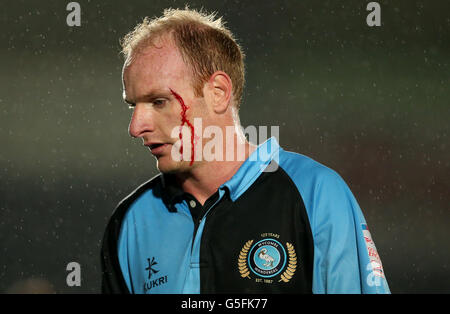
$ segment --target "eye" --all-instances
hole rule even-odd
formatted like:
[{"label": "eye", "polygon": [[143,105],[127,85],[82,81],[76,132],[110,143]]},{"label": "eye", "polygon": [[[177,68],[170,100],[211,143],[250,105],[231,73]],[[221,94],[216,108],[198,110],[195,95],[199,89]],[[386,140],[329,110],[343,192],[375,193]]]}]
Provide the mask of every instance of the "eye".
[{"label": "eye", "polygon": [[166,99],[159,98],[155,100],[154,99],[153,104],[155,106],[160,107],[165,105],[167,101]]}]

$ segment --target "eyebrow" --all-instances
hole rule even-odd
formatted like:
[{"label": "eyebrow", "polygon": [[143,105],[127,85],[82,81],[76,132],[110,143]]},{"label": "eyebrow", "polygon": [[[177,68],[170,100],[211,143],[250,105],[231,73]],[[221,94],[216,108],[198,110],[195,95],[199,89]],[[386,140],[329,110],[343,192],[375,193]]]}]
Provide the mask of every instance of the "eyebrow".
[{"label": "eyebrow", "polygon": [[[154,90],[141,96],[136,99],[136,102],[150,102],[158,98],[171,96],[170,90],[164,90],[160,89],[162,90]],[[132,101],[125,98],[124,97],[124,102],[131,106],[135,106],[136,103]]]}]

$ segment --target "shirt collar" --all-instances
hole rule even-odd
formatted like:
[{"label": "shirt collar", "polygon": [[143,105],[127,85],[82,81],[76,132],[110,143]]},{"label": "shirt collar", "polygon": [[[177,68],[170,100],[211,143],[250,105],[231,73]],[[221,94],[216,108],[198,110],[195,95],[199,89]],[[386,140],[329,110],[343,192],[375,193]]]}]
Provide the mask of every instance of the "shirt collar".
[{"label": "shirt collar", "polygon": [[219,188],[227,188],[229,191],[231,200],[234,201],[238,198],[254,183],[261,173],[267,171],[269,164],[273,162],[273,161],[278,162],[278,158],[280,150],[281,149],[275,137],[271,137],[263,143],[258,146],[257,148],[247,159],[241,166],[231,179],[225,183]]},{"label": "shirt collar", "polygon": [[168,208],[170,212],[176,212],[175,204],[183,200],[185,193],[177,183],[174,176],[170,174],[161,174],[162,182],[162,198],[164,202]]},{"label": "shirt collar", "polygon": [[[255,151],[247,158],[230,180],[221,185],[219,189],[228,190],[231,200],[234,201],[242,195],[256,180],[262,172],[264,172],[273,161],[278,162],[278,158],[280,150],[281,149],[275,137],[271,137],[263,143],[259,145]],[[170,174],[162,174],[162,184],[163,190],[162,197],[170,212],[171,211],[176,211],[175,204],[182,201],[186,194],[177,184],[174,176]]]}]

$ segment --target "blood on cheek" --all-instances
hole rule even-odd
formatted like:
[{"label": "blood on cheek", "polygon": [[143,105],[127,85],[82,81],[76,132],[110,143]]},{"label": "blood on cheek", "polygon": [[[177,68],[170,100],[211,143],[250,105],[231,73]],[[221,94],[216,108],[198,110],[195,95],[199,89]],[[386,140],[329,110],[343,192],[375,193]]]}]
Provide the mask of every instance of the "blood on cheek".
[{"label": "blood on cheek", "polygon": [[194,161],[194,155],[195,150],[194,145],[194,127],[187,117],[186,112],[186,111],[190,108],[186,106],[182,97],[171,89],[170,90],[170,91],[180,104],[181,106],[181,122],[179,134],[179,137],[181,141],[180,152],[181,156],[183,156],[183,143],[182,139],[183,135],[182,132],[182,128],[185,124],[190,128],[191,132],[191,156],[190,165],[192,165]]}]

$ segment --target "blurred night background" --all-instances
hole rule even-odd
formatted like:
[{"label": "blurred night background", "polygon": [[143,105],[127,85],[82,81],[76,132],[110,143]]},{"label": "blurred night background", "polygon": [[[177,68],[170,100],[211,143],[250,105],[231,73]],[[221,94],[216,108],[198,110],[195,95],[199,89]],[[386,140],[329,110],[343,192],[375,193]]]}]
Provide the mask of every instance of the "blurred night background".
[{"label": "blurred night background", "polygon": [[[280,126],[280,144],[286,149],[307,155],[337,171],[349,185],[360,204],[380,254],[392,293],[450,293],[450,161],[449,132],[450,104],[450,1],[378,1],[381,7],[381,27],[367,27],[367,1],[156,1],[78,1],[81,6],[81,27],[69,27],[66,23],[68,1],[2,1],[0,44],[0,293],[19,292],[38,286],[41,291],[61,293],[100,293],[100,245],[106,223],[117,203],[142,183],[157,173],[154,160],[140,141],[131,139],[127,132],[131,112],[122,101],[120,39],[146,16],[159,16],[166,7],[183,8],[187,2],[191,8],[215,11],[225,19],[246,53],[246,88],[241,110],[241,121],[244,126]],[[68,287],[66,265],[74,261],[81,265],[81,287]]]}]

